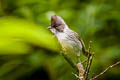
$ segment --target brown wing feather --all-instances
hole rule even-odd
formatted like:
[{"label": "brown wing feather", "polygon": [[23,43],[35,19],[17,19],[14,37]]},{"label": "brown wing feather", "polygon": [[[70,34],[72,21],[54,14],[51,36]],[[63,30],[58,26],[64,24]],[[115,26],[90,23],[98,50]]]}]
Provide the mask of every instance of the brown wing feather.
[{"label": "brown wing feather", "polygon": [[87,52],[86,47],[84,43],[84,42],[76,32],[74,32],[74,34],[79,41],[81,42],[82,46],[82,50],[85,56],[88,56],[88,50]]}]

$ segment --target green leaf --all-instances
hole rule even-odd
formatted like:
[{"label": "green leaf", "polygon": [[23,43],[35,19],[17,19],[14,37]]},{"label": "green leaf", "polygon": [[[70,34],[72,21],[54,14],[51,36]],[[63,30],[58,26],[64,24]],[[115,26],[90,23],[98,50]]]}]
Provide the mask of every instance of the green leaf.
[{"label": "green leaf", "polygon": [[30,21],[26,21],[24,20],[11,17],[4,17],[6,18],[1,18],[0,21],[0,54],[11,53],[17,53],[15,54],[22,53],[27,53],[32,49],[30,45],[36,46],[41,48],[50,49],[48,50],[58,51],[58,45],[56,39],[52,37],[52,36],[48,31],[48,30],[43,27],[39,25],[37,25],[34,23]]}]

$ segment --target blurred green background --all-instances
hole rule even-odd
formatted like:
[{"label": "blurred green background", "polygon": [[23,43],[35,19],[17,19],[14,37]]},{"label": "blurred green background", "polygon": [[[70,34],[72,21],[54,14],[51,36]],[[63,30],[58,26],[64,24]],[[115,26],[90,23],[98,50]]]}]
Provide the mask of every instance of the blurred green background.
[{"label": "blurred green background", "polygon": [[[120,0],[0,0],[0,80],[76,80],[76,78],[70,73],[74,72],[74,70],[64,59],[58,52],[59,52],[59,45],[56,39],[53,38],[51,33],[50,32],[47,28],[50,24],[50,17],[55,14],[60,16],[64,18],[68,25],[82,37],[87,47],[89,46],[87,45],[90,39],[91,40],[93,41],[92,47],[92,50],[95,51],[95,56],[93,60],[92,67],[90,73],[90,77],[91,77],[97,74],[103,70],[111,64],[115,63],[116,61],[120,60],[120,25]],[[110,70],[99,78],[97,79],[100,80],[120,80],[120,66],[118,66]],[[80,59],[84,59],[83,55]]]}]

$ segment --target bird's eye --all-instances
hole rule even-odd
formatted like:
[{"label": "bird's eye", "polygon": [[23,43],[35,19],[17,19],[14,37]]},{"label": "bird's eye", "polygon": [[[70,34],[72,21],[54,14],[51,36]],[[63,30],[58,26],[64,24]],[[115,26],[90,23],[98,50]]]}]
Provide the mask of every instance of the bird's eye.
[{"label": "bird's eye", "polygon": [[61,25],[62,24],[58,24],[54,25],[54,27],[57,27]]},{"label": "bird's eye", "polygon": [[57,25],[52,26],[55,27],[57,27]]}]

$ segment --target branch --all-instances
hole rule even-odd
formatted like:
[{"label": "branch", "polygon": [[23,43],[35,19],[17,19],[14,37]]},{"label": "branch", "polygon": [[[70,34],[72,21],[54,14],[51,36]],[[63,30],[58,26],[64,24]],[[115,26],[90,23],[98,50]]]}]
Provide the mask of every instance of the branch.
[{"label": "branch", "polygon": [[80,60],[79,63],[77,65],[79,73],[79,75],[78,73],[79,79],[77,80],[85,80],[84,73],[85,71],[81,62]]},{"label": "branch", "polygon": [[86,63],[88,59],[86,59],[80,63],[82,63],[82,64]]},{"label": "branch", "polygon": [[88,80],[88,76],[90,69],[93,57],[94,54],[91,54],[91,47],[92,41],[89,41],[88,56],[87,64],[84,75],[85,79],[86,80]]},{"label": "branch", "polygon": [[72,72],[73,75],[78,79],[79,79],[79,76],[76,74]]},{"label": "branch", "polygon": [[92,53],[89,57],[89,60],[87,64],[89,65],[87,66],[86,71],[84,75],[85,76],[85,80],[88,80],[88,76],[91,66],[93,58],[93,54]]},{"label": "branch", "polygon": [[94,77],[89,80],[94,80],[105,73],[106,72],[112,68],[120,64],[120,61],[117,61],[117,62],[113,64],[108,67],[103,71]]},{"label": "branch", "polygon": [[[91,51],[91,42],[92,44],[91,40],[89,43],[88,56],[86,69],[84,69],[83,65],[79,58],[78,57],[79,61],[77,64],[73,62],[71,58],[65,54],[63,53],[65,52],[62,52],[62,56],[64,56],[64,57],[69,64],[75,69],[76,69],[76,70],[78,73],[78,75],[73,73],[74,76],[79,80],[88,80],[88,76],[90,69],[93,57],[93,55]],[[83,61],[83,63],[84,63],[84,62]]]},{"label": "branch", "polygon": [[77,72],[78,70],[78,68],[76,64],[72,61],[70,57],[69,57],[63,53],[62,52],[62,56],[64,56],[65,60],[75,69],[76,69]]}]

